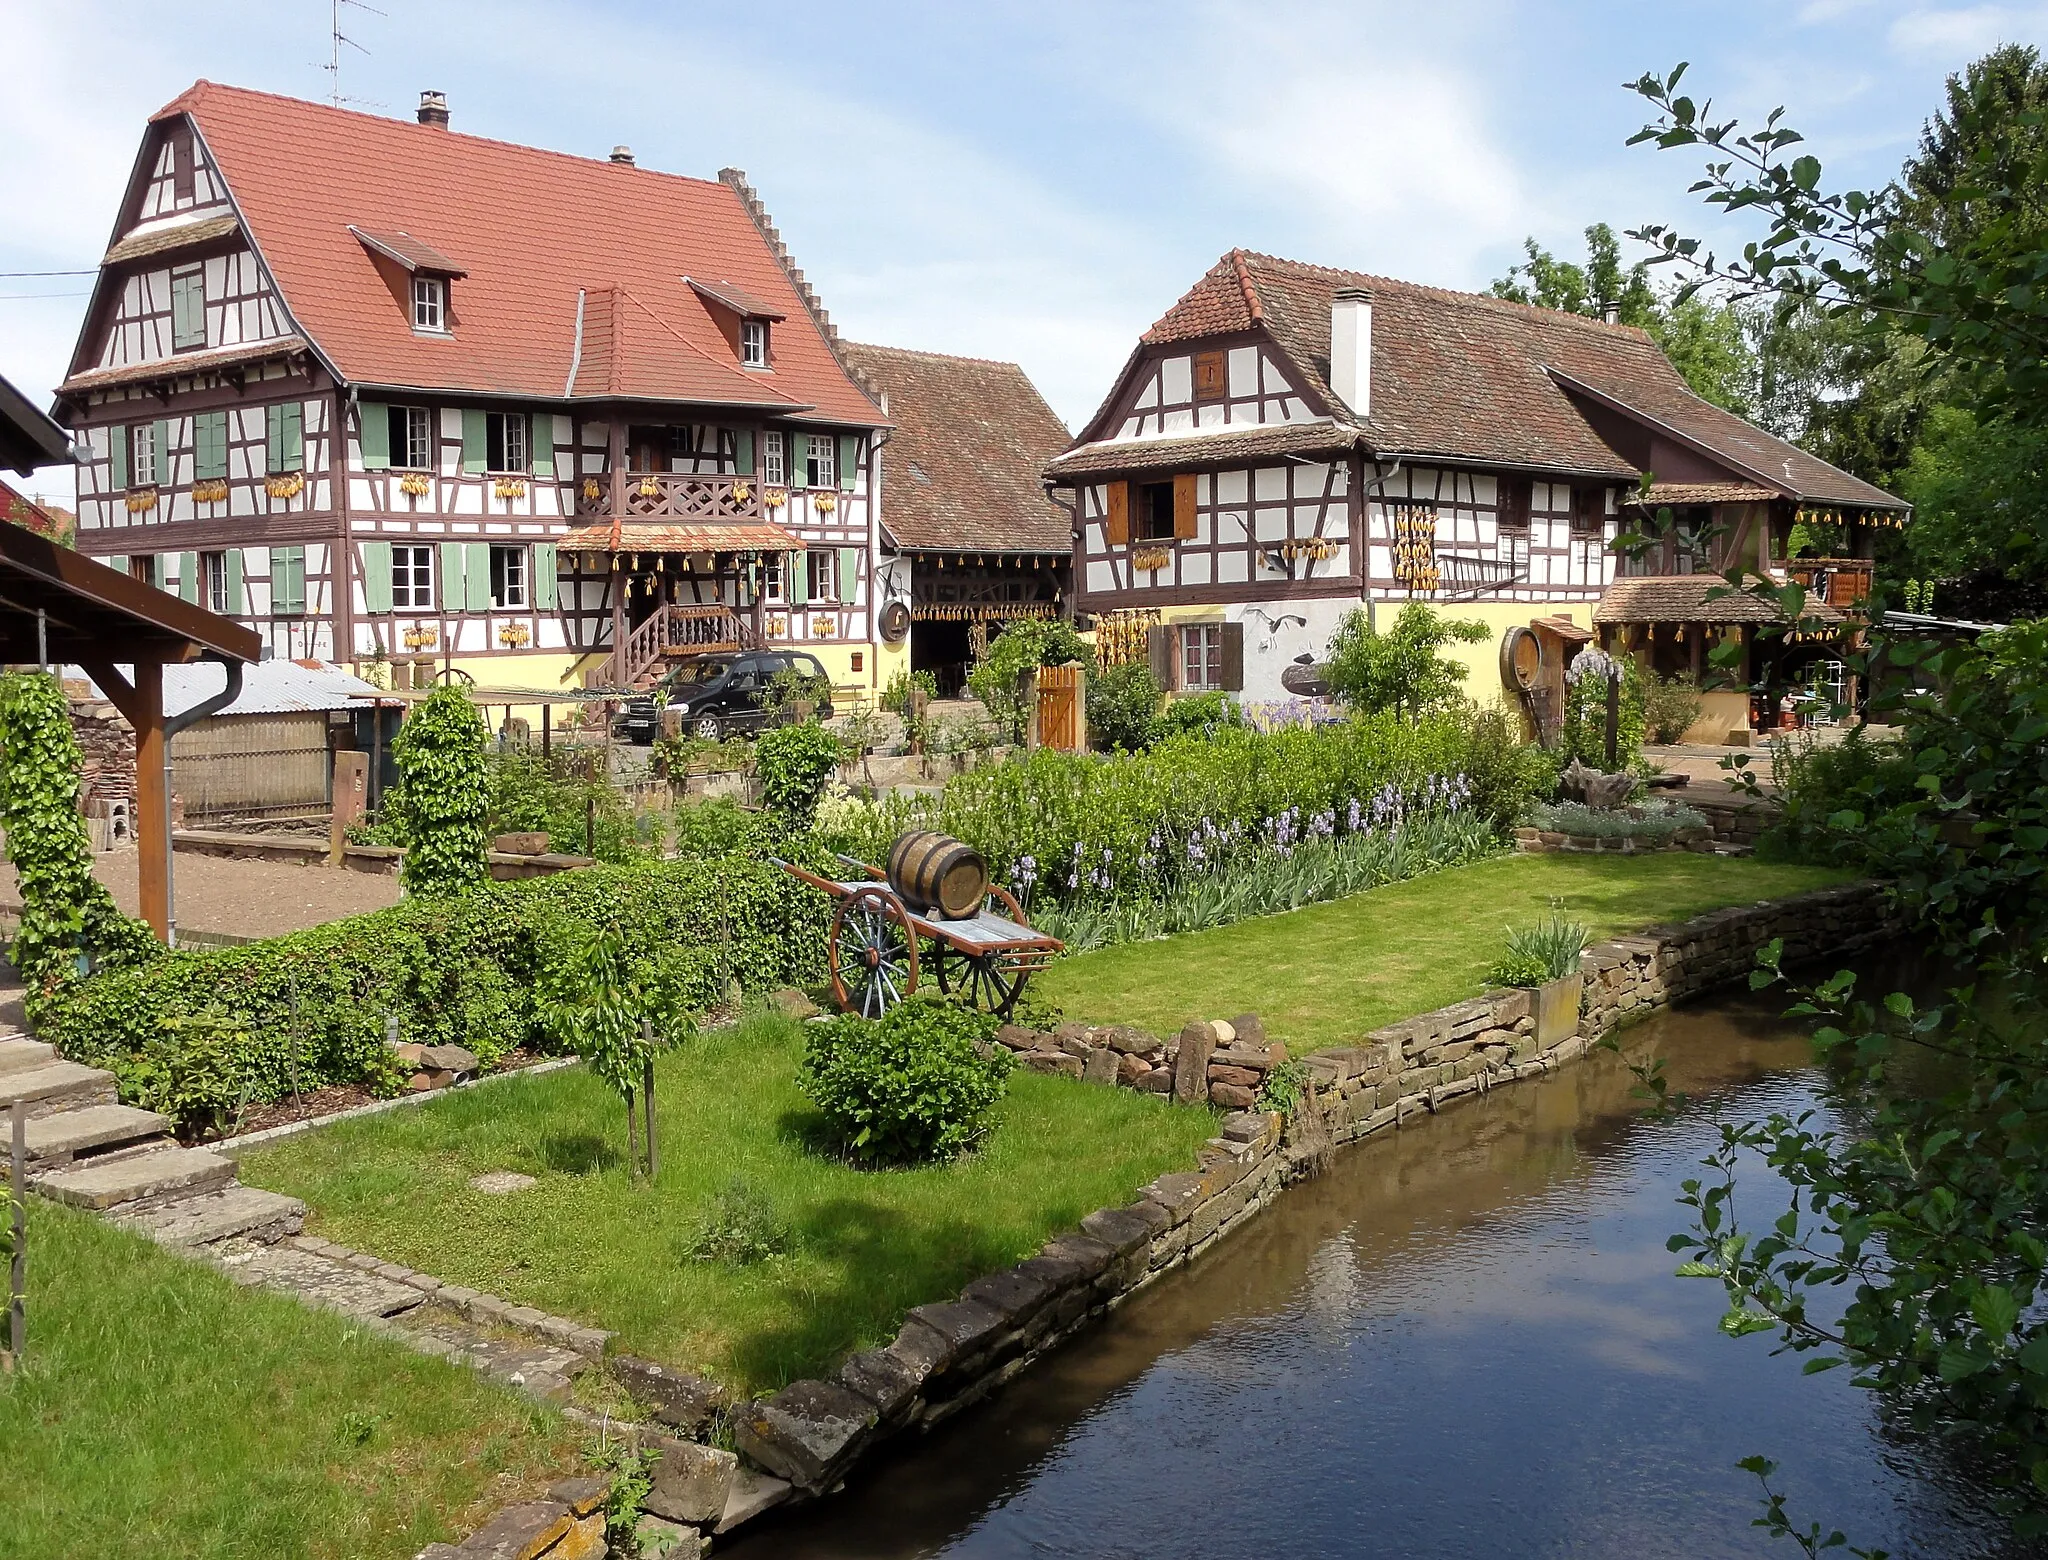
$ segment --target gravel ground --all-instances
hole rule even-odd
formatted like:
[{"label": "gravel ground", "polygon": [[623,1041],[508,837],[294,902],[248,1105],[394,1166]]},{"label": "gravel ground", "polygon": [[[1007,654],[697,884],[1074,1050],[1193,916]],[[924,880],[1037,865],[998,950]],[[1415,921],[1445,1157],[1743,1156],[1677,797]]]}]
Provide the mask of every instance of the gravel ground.
[{"label": "gravel ground", "polygon": [[[181,929],[254,937],[280,934],[395,904],[400,896],[398,878],[327,868],[181,854],[174,856],[174,913]],[[108,886],[123,911],[138,914],[137,852],[130,847],[97,856],[94,875]],[[13,865],[0,863],[0,910],[20,906]]]}]

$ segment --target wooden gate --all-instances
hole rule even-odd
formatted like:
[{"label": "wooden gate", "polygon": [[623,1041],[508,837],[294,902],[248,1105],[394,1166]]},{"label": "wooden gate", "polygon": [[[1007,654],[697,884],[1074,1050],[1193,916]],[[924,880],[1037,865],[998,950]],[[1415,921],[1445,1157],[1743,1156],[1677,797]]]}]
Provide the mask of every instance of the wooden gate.
[{"label": "wooden gate", "polygon": [[1040,746],[1069,752],[1080,750],[1082,729],[1081,713],[1082,673],[1078,665],[1041,668],[1038,675],[1038,737]]}]

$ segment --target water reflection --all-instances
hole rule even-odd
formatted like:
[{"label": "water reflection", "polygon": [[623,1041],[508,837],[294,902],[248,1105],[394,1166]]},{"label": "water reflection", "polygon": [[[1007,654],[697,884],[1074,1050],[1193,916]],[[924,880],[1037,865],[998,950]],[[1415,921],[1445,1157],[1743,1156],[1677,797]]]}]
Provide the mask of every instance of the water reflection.
[{"label": "water reflection", "polygon": [[1719,1287],[1673,1280],[1664,1238],[1684,1221],[1673,1199],[1713,1140],[1712,1112],[1751,1114],[1819,1105],[1805,1044],[1764,1003],[1744,998],[1664,1017],[1631,1033],[1630,1052],[1661,1051],[1673,1087],[1693,1097],[1674,1120],[1644,1120],[1623,1063],[1605,1053],[1556,1078],[1459,1105],[1434,1122],[1346,1151],[1326,1177],[1289,1193],[1268,1213],[986,1404],[862,1470],[849,1491],[773,1524],[729,1551],[738,1560],[796,1557],[1252,1556],[1709,1557],[1790,1553],[1751,1528],[1757,1489],[1733,1462],[1756,1451],[1776,1459],[1796,1510],[1902,1556],[2004,1556],[2001,1527],[1911,1448],[1887,1443],[1870,1401],[1839,1374],[1800,1379],[1798,1359],[1771,1359],[1769,1337],[1731,1340],[1715,1332]]}]

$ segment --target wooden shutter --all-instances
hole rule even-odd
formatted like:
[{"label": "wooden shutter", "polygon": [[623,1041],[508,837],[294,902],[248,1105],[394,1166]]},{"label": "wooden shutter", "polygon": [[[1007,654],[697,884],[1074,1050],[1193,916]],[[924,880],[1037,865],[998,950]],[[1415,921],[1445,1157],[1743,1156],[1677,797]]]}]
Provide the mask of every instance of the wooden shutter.
[{"label": "wooden shutter", "polygon": [[393,605],[392,574],[392,544],[384,541],[367,541],[360,544],[366,611],[375,614],[390,613]]},{"label": "wooden shutter", "polygon": [[170,424],[168,420],[158,420],[154,425],[154,455],[155,467],[153,481],[160,486],[167,486],[173,481],[173,468],[171,463]]},{"label": "wooden shutter", "polygon": [[1179,540],[1193,539],[1196,535],[1196,477],[1192,473],[1175,476],[1173,483],[1174,521],[1174,537]]},{"label": "wooden shutter", "polygon": [[110,491],[125,491],[130,485],[130,443],[129,430],[125,425],[108,428],[109,442],[109,477]]},{"label": "wooden shutter", "polygon": [[755,447],[753,430],[742,429],[735,432],[735,471],[737,475],[750,476],[755,472]]},{"label": "wooden shutter", "polygon": [[222,555],[226,578],[225,615],[232,617],[240,616],[244,608],[244,562],[242,548],[227,548]]},{"label": "wooden shutter", "polygon": [[533,545],[533,567],[534,575],[532,592],[535,608],[550,612],[558,607],[558,557],[556,543],[542,542]]},{"label": "wooden shutter", "polygon": [[303,428],[303,404],[298,402],[274,404],[266,409],[267,470],[274,474],[302,470],[304,461]]},{"label": "wooden shutter", "polygon": [[462,471],[468,474],[481,474],[487,470],[488,434],[486,413],[477,409],[464,409],[462,413]]},{"label": "wooden shutter", "polygon": [[271,610],[274,615],[298,614],[304,612],[304,546],[269,548]]},{"label": "wooden shutter", "polygon": [[128,573],[128,558],[124,555],[109,555],[99,560],[104,566],[124,575]]},{"label": "wooden shutter", "polygon": [[179,566],[178,596],[184,601],[196,604],[198,599],[198,554],[194,552],[182,552],[178,554]]},{"label": "wooden shutter", "polygon": [[474,612],[488,612],[492,605],[490,543],[468,543],[463,547],[463,564],[465,572],[465,603],[468,610]]},{"label": "wooden shutter", "polygon": [[857,435],[841,434],[838,438],[838,487],[844,491],[853,491],[855,487],[859,452],[859,439]]},{"label": "wooden shutter", "polygon": [[806,605],[809,600],[809,583],[808,552],[799,551],[787,554],[785,567],[789,577],[786,582],[786,593],[789,603],[796,608]]},{"label": "wooden shutter", "polygon": [[1531,520],[1531,480],[1528,476],[1505,475],[1499,479],[1497,506],[1497,524],[1502,529],[1513,531],[1528,531]]},{"label": "wooden shutter", "polygon": [[1222,687],[1228,692],[1241,692],[1244,685],[1244,625],[1240,622],[1229,622],[1222,625]]},{"label": "wooden shutter", "polygon": [[224,479],[228,473],[227,436],[227,414],[223,411],[198,413],[194,417],[194,481]]},{"label": "wooden shutter", "polygon": [[1153,625],[1147,628],[1146,640],[1148,661],[1153,674],[1162,690],[1171,691],[1178,686],[1177,634],[1174,629],[1161,625]]},{"label": "wooden shutter", "polygon": [[861,549],[849,546],[838,548],[839,600],[850,604],[857,599],[860,570]]},{"label": "wooden shutter", "polygon": [[1118,546],[1127,544],[1130,537],[1130,483],[1124,480],[1115,480],[1106,485],[1105,537],[1109,545]]},{"label": "wooden shutter", "polygon": [[803,488],[808,486],[807,458],[808,454],[807,435],[792,431],[787,436],[786,442],[788,450],[788,485],[793,488]]},{"label": "wooden shutter", "polygon": [[174,350],[204,346],[206,342],[205,325],[204,280],[203,271],[173,275],[171,279],[172,333]]},{"label": "wooden shutter", "polygon": [[359,443],[362,465],[365,470],[389,469],[390,459],[391,408],[386,404],[364,402],[359,405],[360,431]]},{"label": "wooden shutter", "polygon": [[438,544],[439,566],[439,589],[435,598],[444,611],[462,611],[465,603],[464,574],[464,543],[444,541]]},{"label": "wooden shutter", "polygon": [[552,477],[555,472],[555,419],[552,413],[535,413],[530,419],[530,463],[532,474],[538,477]]}]

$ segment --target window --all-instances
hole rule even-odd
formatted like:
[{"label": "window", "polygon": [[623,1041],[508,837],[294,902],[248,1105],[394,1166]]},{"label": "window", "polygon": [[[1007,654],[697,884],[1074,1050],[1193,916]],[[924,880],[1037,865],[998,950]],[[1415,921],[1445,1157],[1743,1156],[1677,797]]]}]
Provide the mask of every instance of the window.
[{"label": "window", "polygon": [[392,601],[394,609],[426,609],[432,607],[432,548],[424,546],[395,545],[392,549]]},{"label": "window", "polygon": [[219,551],[199,553],[198,561],[207,609],[219,615],[228,615],[232,612],[226,554]]},{"label": "window", "polygon": [[519,608],[529,605],[526,547],[520,546],[492,545],[490,552],[491,605],[495,608]]},{"label": "window", "polygon": [[1606,490],[1597,486],[1573,489],[1570,528],[1573,533],[1580,535],[1597,534],[1603,529]]},{"label": "window", "polygon": [[742,364],[749,367],[766,367],[768,360],[768,323],[754,318],[741,321],[740,335]]},{"label": "window", "polygon": [[1226,354],[1222,351],[1196,353],[1193,360],[1193,383],[1195,400],[1199,402],[1220,400],[1226,397]]},{"label": "window", "polygon": [[153,486],[161,480],[160,461],[165,453],[157,448],[157,424],[142,424],[128,428],[130,485],[136,487]]},{"label": "window", "polygon": [[1673,573],[1683,575],[1708,572],[1709,561],[1708,534],[1711,527],[1710,511],[1691,511],[1675,517],[1672,535]]},{"label": "window", "polygon": [[407,469],[432,471],[435,466],[432,432],[432,418],[428,409],[419,407],[393,406],[388,408],[389,432],[389,448],[392,464]]},{"label": "window", "polygon": [[807,485],[812,488],[830,488],[836,485],[835,440],[828,434],[812,434],[806,442],[807,454],[806,461]]},{"label": "window", "polygon": [[1518,575],[1526,575],[1529,569],[1530,533],[1526,527],[1518,530],[1503,523],[1498,533],[1497,548],[1497,560]]},{"label": "window", "polygon": [[1174,483],[1170,482],[1145,484],[1137,489],[1137,521],[1134,535],[1139,541],[1172,540],[1175,536]]},{"label": "window", "polygon": [[769,485],[786,485],[788,479],[785,436],[780,430],[770,430],[762,435],[762,480]]},{"label": "window", "polygon": [[196,267],[188,272],[171,274],[172,345],[174,351],[204,348],[207,342],[205,311],[205,282],[203,268]]},{"label": "window", "polygon": [[172,162],[173,194],[174,201],[183,202],[195,199],[195,147],[189,134],[181,132],[173,135],[170,145]]},{"label": "window", "polygon": [[808,599],[814,602],[829,602],[838,600],[837,577],[837,553],[829,549],[812,549],[806,555]]},{"label": "window", "polygon": [[762,600],[769,603],[782,604],[785,600],[785,555],[777,553],[766,557],[762,565]]},{"label": "window", "polygon": [[1223,647],[1223,624],[1188,625],[1181,629],[1181,688],[1187,691],[1209,691],[1222,689],[1224,682]]},{"label": "window", "polygon": [[159,584],[160,578],[155,555],[135,555],[130,558],[128,571],[131,577],[147,585],[155,586]]},{"label": "window", "polygon": [[487,413],[486,434],[486,466],[490,472],[526,472],[529,462],[527,444],[527,420],[524,413]]},{"label": "window", "polygon": [[412,280],[413,325],[416,330],[440,333],[445,333],[448,328],[446,320],[447,282],[443,277],[415,275]]}]

